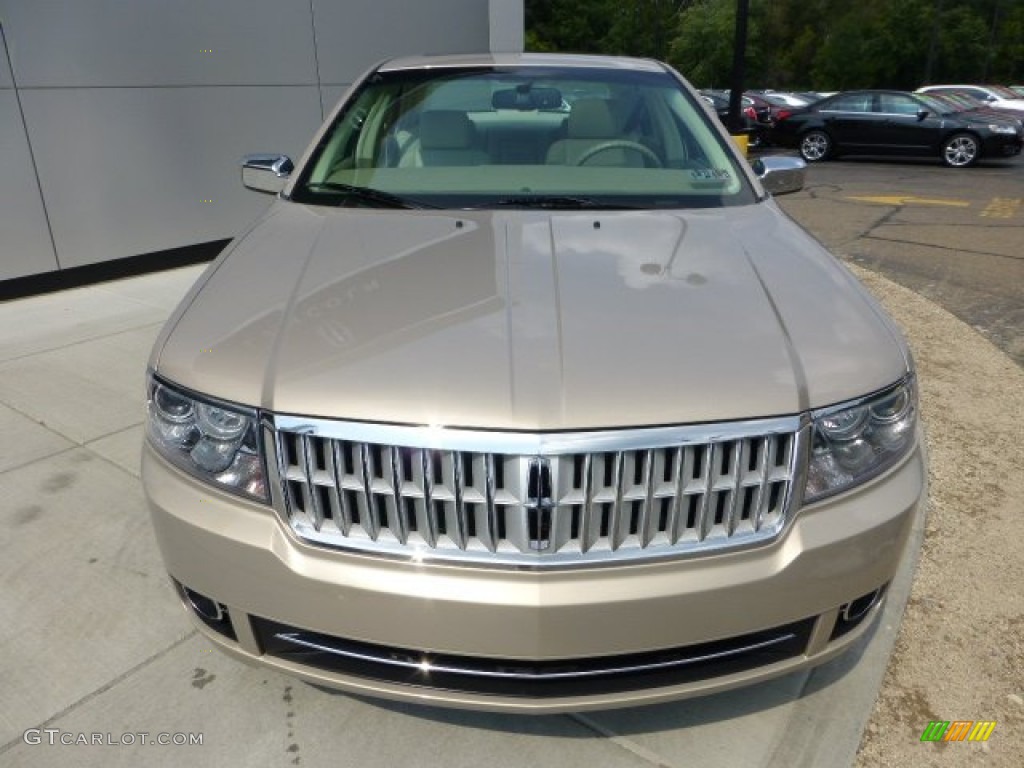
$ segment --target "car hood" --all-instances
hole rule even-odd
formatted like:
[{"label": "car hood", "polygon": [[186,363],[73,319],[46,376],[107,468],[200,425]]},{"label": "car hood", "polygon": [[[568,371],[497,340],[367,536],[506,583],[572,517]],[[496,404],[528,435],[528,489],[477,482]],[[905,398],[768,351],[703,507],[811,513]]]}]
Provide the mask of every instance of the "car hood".
[{"label": "car hood", "polygon": [[859,285],[817,242],[781,213],[773,201],[742,207],[674,212],[408,211],[318,208],[281,201],[214,263],[169,321],[150,364],[170,380],[200,392],[277,412],[330,418],[538,431],[691,423],[791,414],[864,394],[892,383],[908,369],[905,349],[896,330]]}]

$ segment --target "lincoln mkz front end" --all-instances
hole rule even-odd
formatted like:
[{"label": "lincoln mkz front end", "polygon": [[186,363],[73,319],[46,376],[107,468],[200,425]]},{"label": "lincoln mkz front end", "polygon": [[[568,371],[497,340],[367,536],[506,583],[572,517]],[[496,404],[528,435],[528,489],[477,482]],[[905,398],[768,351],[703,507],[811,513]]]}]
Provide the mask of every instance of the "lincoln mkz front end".
[{"label": "lincoln mkz front end", "polygon": [[315,683],[355,693],[447,706],[540,713],[647,704],[733,688],[827,661],[868,631],[898,567],[927,483],[912,358],[896,328],[841,265],[780,211],[768,193],[799,189],[803,171],[787,158],[746,165],[688,85],[663,64],[625,59],[520,55],[397,60],[375,68],[346,96],[299,164],[270,156],[247,162],[247,185],[281,192],[263,217],[209,268],[167,323],[150,360],[143,480],[164,561],[184,605],[203,634],[226,653]]}]

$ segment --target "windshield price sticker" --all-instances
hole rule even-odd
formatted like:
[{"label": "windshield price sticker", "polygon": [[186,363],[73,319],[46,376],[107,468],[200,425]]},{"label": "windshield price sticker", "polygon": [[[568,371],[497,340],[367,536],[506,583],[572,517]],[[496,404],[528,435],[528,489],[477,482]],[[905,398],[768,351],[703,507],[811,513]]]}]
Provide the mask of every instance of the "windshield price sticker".
[{"label": "windshield price sticker", "polygon": [[717,169],[694,169],[690,171],[691,178],[696,181],[715,182],[727,182],[731,179],[731,175],[729,171],[725,169],[715,168]]}]

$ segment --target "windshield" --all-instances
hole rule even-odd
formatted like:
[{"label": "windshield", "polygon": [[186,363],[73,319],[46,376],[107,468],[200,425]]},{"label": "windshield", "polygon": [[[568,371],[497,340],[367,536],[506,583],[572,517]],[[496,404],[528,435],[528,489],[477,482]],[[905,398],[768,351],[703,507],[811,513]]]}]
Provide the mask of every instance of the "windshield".
[{"label": "windshield", "polygon": [[699,208],[749,204],[757,198],[705,110],[670,73],[621,69],[524,67],[410,69],[375,73],[352,95],[316,148],[295,185],[291,200],[320,205],[468,208],[508,207]]},{"label": "windshield", "polygon": [[958,110],[955,106],[944,100],[945,95],[938,97],[926,94],[916,94],[918,100],[934,113],[940,115],[949,114]]},{"label": "windshield", "polygon": [[1020,95],[1008,87],[1002,86],[990,86],[990,89],[999,96],[1004,99],[1015,100],[1020,98]]},{"label": "windshield", "polygon": [[944,93],[938,96],[932,98],[939,98],[943,102],[955,105],[961,109],[975,109],[986,106],[984,103],[966,94],[958,93]]}]

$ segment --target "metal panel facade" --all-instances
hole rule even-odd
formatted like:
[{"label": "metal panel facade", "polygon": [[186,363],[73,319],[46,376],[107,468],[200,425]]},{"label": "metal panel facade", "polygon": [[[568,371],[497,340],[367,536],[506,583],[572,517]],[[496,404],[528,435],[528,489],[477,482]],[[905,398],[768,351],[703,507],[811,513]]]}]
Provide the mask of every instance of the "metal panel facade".
[{"label": "metal panel facade", "polygon": [[325,117],[330,113],[350,87],[350,84],[342,84],[338,85],[321,85],[321,91],[322,101]]},{"label": "metal panel facade", "polygon": [[41,186],[50,214],[54,239],[64,268],[157,251],[231,236],[266,208],[270,198],[247,191],[240,185],[238,159],[248,151],[274,150],[298,157],[320,122],[318,89],[314,86],[266,87],[53,89],[27,90],[22,95],[26,118],[36,151]]},{"label": "metal panel facade", "polygon": [[323,117],[353,80],[374,62],[391,55],[487,50],[494,35],[490,19],[498,2],[504,18],[522,18],[522,0],[216,0],[0,0],[0,23],[9,46],[13,72],[8,69],[6,52],[0,61],[0,280],[123,258],[230,237],[267,206],[268,199],[240,187],[237,160],[248,152],[279,151],[298,157]]},{"label": "metal panel facade", "polygon": [[[13,80],[8,62],[9,60],[8,53],[4,44],[4,38],[0,35],[0,90],[13,88]],[[2,17],[0,19],[0,26],[3,22]]]},{"label": "metal panel facade", "polygon": [[309,2],[291,0],[85,0],[0,0],[0,10],[12,49],[12,61],[19,88],[135,86],[316,84],[317,80]]},{"label": "metal panel facade", "polygon": [[58,266],[49,232],[16,93],[13,89],[7,54],[0,37],[0,233],[0,280],[15,278],[37,273],[55,270]]},{"label": "metal panel facade", "polygon": [[333,85],[350,83],[372,64],[389,57],[413,54],[476,52],[489,50],[489,0],[433,0],[429,2],[411,2],[407,0],[346,0],[342,2],[315,3],[317,47],[321,83]]}]

